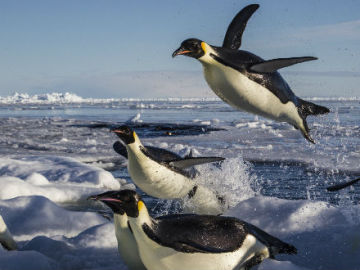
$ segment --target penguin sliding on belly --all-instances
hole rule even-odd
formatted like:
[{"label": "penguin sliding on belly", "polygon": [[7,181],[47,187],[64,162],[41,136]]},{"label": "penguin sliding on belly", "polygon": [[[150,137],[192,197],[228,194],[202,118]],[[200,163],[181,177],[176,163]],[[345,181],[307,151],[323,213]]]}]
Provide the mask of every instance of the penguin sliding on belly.
[{"label": "penguin sliding on belly", "polygon": [[312,57],[305,57],[283,58],[269,60],[265,60],[247,51],[238,50],[241,44],[242,35],[248,20],[260,5],[249,5],[239,12],[235,17],[229,26],[224,39],[222,48],[210,45],[198,39],[193,38],[183,41],[180,47],[174,52],[172,56],[183,55],[191,57],[200,61],[203,67],[204,75],[207,82],[211,89],[225,102],[237,109],[242,110],[281,122],[286,122],[292,125],[301,131],[303,136],[309,141],[315,143],[309,134],[309,129],[305,118],[309,115],[316,115],[329,113],[329,109],[301,99],[294,94],[288,84],[282,77],[277,70],[292,65],[308,61],[316,60],[318,58]]},{"label": "penguin sliding on belly", "polygon": [[146,193],[154,197],[165,199],[186,199],[192,207],[190,209],[196,213],[205,214],[221,214],[227,207],[223,198],[217,195],[217,193],[202,185],[197,184],[191,179],[193,175],[184,169],[192,166],[212,162],[217,162],[225,159],[221,157],[192,157],[182,158],[175,154],[169,151],[155,147],[143,146],[140,140],[134,131],[127,126],[122,126],[113,130],[125,145],[126,149],[121,148],[119,144],[114,145],[115,150],[124,156],[128,159],[128,171],[134,183]]},{"label": "penguin sliding on belly", "polygon": [[134,235],[142,262],[148,270],[223,270],[248,269],[260,263],[266,258],[273,258],[277,254],[283,253],[288,254],[297,254],[296,248],[244,221],[231,217],[207,215],[169,215],[154,219],[150,216],[145,205],[140,196],[133,190],[123,190],[112,193],[107,197],[103,196],[99,199],[106,203],[110,201],[125,212],[129,219],[129,225]]},{"label": "penguin sliding on belly", "polygon": [[118,250],[122,259],[129,269],[130,270],[146,270],[140,258],[136,241],[130,228],[128,222],[128,217],[122,208],[118,208],[118,202],[113,200],[118,191],[110,191],[97,195],[90,196],[88,199],[99,201],[101,201],[111,208],[114,214],[115,235],[117,239],[118,245]]}]

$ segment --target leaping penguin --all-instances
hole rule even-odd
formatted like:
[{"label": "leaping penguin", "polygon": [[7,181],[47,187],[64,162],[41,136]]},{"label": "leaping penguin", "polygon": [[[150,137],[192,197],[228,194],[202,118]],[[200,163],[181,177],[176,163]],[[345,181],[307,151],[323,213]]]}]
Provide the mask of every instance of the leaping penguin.
[{"label": "leaping penguin", "polygon": [[328,108],[303,100],[295,95],[287,83],[282,77],[277,70],[292,65],[308,61],[316,60],[318,58],[312,57],[303,57],[281,58],[269,60],[265,60],[247,51],[238,50],[241,44],[242,35],[248,20],[254,12],[258,9],[259,5],[255,4],[246,7],[239,12],[232,21],[227,30],[222,47],[218,47],[210,45],[203,41],[193,38],[183,41],[178,49],[173,52],[172,56],[183,55],[191,57],[200,61],[203,67],[204,75],[207,82],[211,89],[225,102],[237,109],[245,111],[278,121],[288,123],[300,130],[305,138],[310,142],[315,143],[309,134],[309,130],[306,120],[307,115],[314,115],[325,114],[329,112]]},{"label": "leaping penguin", "polygon": [[126,153],[117,144],[117,152],[121,153],[128,158],[128,171],[134,183],[146,193],[154,197],[165,199],[186,199],[194,208],[195,213],[208,214],[221,214],[225,210],[227,206],[223,198],[205,186],[195,183],[191,178],[192,174],[184,169],[196,165],[225,160],[221,157],[192,157],[182,158],[175,154],[169,151],[155,147],[143,146],[136,133],[129,126],[121,126],[113,130],[125,145],[126,149]]},{"label": "leaping penguin", "polygon": [[118,250],[122,259],[129,269],[130,270],[146,270],[140,258],[136,241],[132,232],[129,226],[128,217],[124,210],[120,208],[118,203],[115,199],[117,191],[109,191],[104,193],[97,195],[90,196],[88,199],[100,201],[104,202],[108,206],[113,210],[114,216],[115,234],[117,239],[118,245]]},{"label": "leaping penguin", "polygon": [[142,262],[148,270],[184,270],[221,270],[248,269],[260,263],[266,258],[273,258],[278,253],[297,254],[296,248],[265,232],[251,224],[233,217],[188,214],[182,215],[169,215],[154,219],[150,216],[146,207],[140,196],[133,190],[123,190],[112,193],[107,197],[103,196],[99,199],[106,203],[116,204],[118,209],[122,209],[129,216],[129,223],[136,241]]}]

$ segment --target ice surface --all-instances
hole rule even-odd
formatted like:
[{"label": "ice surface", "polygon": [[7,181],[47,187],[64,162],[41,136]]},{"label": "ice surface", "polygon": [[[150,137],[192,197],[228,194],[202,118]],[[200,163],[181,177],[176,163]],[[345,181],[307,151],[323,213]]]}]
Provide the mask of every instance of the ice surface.
[{"label": "ice surface", "polygon": [[[278,263],[270,267],[272,270],[276,265],[282,269],[298,269],[300,266],[308,269],[338,269],[357,270],[360,264],[360,222],[349,221],[343,213],[341,208],[332,206],[324,202],[310,201],[301,200],[293,201],[267,197],[257,196],[241,202],[234,208],[229,211],[226,215],[234,216],[251,223],[271,234],[285,241],[294,245],[298,250],[298,255],[282,255],[277,257],[288,262]],[[353,212],[358,213],[360,206],[353,206]],[[262,265],[260,269],[268,269]]]},{"label": "ice surface", "polygon": [[3,218],[16,241],[28,240],[39,235],[51,236],[58,235],[63,235],[69,237],[74,236],[89,227],[103,223],[104,223],[104,218],[94,212],[70,211],[62,208],[46,198],[41,196],[25,196],[7,200],[0,200],[0,207]]},{"label": "ice surface", "polygon": [[71,158],[47,156],[27,156],[19,158],[4,157],[0,158],[0,180],[2,188],[0,190],[0,199],[8,199],[20,196],[41,195],[46,197],[55,202],[64,203],[69,203],[84,200],[88,195],[100,190],[116,189],[120,189],[120,182],[113,177],[112,174],[99,168],[81,163]]},{"label": "ice surface", "polygon": [[[196,180],[213,188],[228,199],[231,208],[228,214],[239,217],[296,246],[300,254],[291,256],[276,256],[280,261],[266,260],[259,266],[258,270],[326,270],[338,269],[359,270],[360,216],[358,186],[331,195],[324,187],[337,181],[344,181],[359,172],[360,145],[359,108],[359,98],[308,98],[331,108],[331,114],[321,117],[308,117],[312,135],[317,141],[317,145],[311,145],[304,140],[299,132],[287,124],[272,121],[236,111],[217,99],[88,99],[65,93],[33,96],[18,94],[11,97],[0,98],[0,123],[1,127],[0,146],[0,213],[20,248],[17,252],[7,251],[0,246],[0,269],[127,269],[118,254],[113,224],[96,211],[102,208],[85,200],[88,195],[122,187],[135,187],[129,181],[125,160],[112,150],[112,145],[117,138],[107,127],[114,124],[122,124],[135,115],[140,114],[145,127],[140,128],[143,144],[166,148],[183,156],[191,152],[196,156],[222,156],[227,159],[220,165],[209,164],[197,167],[202,176]],[[197,128],[198,132],[189,136],[165,136],[162,129],[170,123],[184,124]],[[207,133],[203,132],[209,125],[224,129]],[[147,197],[145,201],[156,205],[157,200]],[[147,123],[152,123],[151,129],[146,127]],[[271,197],[262,196],[266,191]]]}]

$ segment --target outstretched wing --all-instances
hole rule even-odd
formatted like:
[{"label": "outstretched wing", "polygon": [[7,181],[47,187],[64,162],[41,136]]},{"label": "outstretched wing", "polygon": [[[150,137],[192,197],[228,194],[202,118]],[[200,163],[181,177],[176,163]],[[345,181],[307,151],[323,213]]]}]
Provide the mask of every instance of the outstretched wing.
[{"label": "outstretched wing", "polygon": [[316,57],[312,57],[306,56],[308,57],[301,57],[285,58],[281,58],[269,60],[254,64],[248,67],[248,71],[249,70],[253,72],[264,73],[268,73],[275,72],[279,69],[303,62],[317,60],[317,58]]},{"label": "outstretched wing", "polygon": [[169,164],[171,166],[182,169],[190,167],[197,165],[208,163],[217,162],[225,160],[225,158],[219,157],[189,157],[181,159],[178,160],[170,161]]},{"label": "outstretched wing", "polygon": [[335,185],[328,187],[327,188],[328,191],[337,191],[352,185],[360,181],[360,178],[357,178],[357,179],[343,183]]},{"label": "outstretched wing", "polygon": [[297,106],[299,105],[297,98],[287,83],[276,70],[283,67],[306,61],[314,60],[317,58],[311,57],[304,57],[286,58],[269,60],[267,61],[249,52],[241,50],[235,51],[219,47],[211,46],[217,54],[210,53],[210,56],[217,61],[222,64],[238,71],[250,79],[270,90],[273,94],[279,98],[281,102],[285,104],[289,101],[293,102]]},{"label": "outstretched wing", "polygon": [[255,11],[259,8],[259,4],[253,4],[247,6],[240,11],[234,18],[230,24],[225,35],[222,47],[235,50],[239,49],[241,45],[242,36],[245,29],[248,21],[249,19]]}]

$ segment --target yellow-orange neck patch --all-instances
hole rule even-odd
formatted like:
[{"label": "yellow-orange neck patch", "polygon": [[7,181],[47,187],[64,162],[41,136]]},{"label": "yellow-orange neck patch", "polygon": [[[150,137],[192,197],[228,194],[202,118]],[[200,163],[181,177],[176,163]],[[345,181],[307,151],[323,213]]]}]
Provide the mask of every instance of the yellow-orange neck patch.
[{"label": "yellow-orange neck patch", "polygon": [[142,202],[144,201],[139,201],[138,204],[138,211],[140,212],[145,206],[146,205]]},{"label": "yellow-orange neck patch", "polygon": [[135,131],[133,131],[133,136],[135,141],[139,140],[138,139],[138,137]]},{"label": "yellow-orange neck patch", "polygon": [[206,43],[205,42],[201,42],[201,46],[205,54],[206,54]]}]

